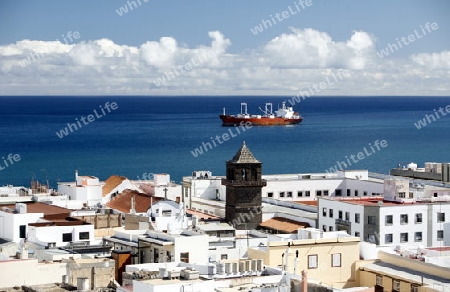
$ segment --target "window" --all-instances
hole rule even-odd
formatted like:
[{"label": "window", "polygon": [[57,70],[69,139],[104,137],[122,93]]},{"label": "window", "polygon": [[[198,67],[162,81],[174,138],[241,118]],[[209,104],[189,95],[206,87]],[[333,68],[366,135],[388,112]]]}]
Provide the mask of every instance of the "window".
[{"label": "window", "polygon": [[354,196],[358,196],[358,190],[355,190],[354,192]]},{"label": "window", "polygon": [[280,192],[279,195],[279,197],[284,197],[285,196],[285,192]]},{"label": "window", "polygon": [[327,208],[323,208],[323,216],[327,216]]},{"label": "window", "polygon": [[414,238],[415,242],[422,242],[422,232],[415,232]]},{"label": "window", "polygon": [[360,232],[355,232],[355,237],[360,237]]},{"label": "window", "polygon": [[180,261],[182,262],[189,263],[189,253],[180,253]]},{"label": "window", "polygon": [[400,217],[400,223],[403,224],[408,224],[408,215],[406,214],[401,214]]},{"label": "window", "polygon": [[316,196],[322,196],[322,191],[320,190],[316,190]]},{"label": "window", "polygon": [[305,191],[305,195],[306,197],[310,197],[310,191]]},{"label": "window", "polygon": [[433,195],[434,197],[438,197],[438,193],[434,193]]},{"label": "window", "polygon": [[418,288],[420,287],[417,285],[411,284],[411,292],[417,292],[420,290]]},{"label": "window", "polygon": [[444,222],[445,220],[445,213],[437,213],[437,222]]},{"label": "window", "polygon": [[355,223],[360,223],[360,214],[359,213],[355,213],[354,219],[355,217]]},{"label": "window", "polygon": [[350,196],[351,194],[351,190],[349,189],[347,189],[347,196]]},{"label": "window", "polygon": [[370,216],[366,217],[368,218],[368,225],[376,225],[376,223],[375,216]]},{"label": "window", "polygon": [[380,275],[376,275],[376,285],[381,286],[383,285],[383,277]]},{"label": "window", "polygon": [[332,218],[333,218],[333,209],[329,209],[329,217]]},{"label": "window", "polygon": [[442,241],[444,237],[444,231],[442,230],[438,230],[437,233],[437,239],[438,241]]},{"label": "window", "polygon": [[335,196],[338,197],[342,196],[342,190],[340,189],[336,189],[335,192]]},{"label": "window", "polygon": [[322,229],[325,233],[327,231],[327,227],[328,226],[324,225],[323,224]]},{"label": "window", "polygon": [[333,226],[329,226],[329,231],[333,231]]},{"label": "window", "polygon": [[316,269],[318,266],[318,255],[316,254],[312,255],[308,255],[308,269]]},{"label": "window", "polygon": [[303,192],[302,191],[298,191],[297,194],[298,197],[302,197],[303,196]]},{"label": "window", "polygon": [[273,192],[268,192],[267,195],[270,199],[271,198],[273,197]]},{"label": "window", "polygon": [[62,241],[65,242],[71,242],[72,240],[72,233],[63,233],[62,236]]},{"label": "window", "polygon": [[422,213],[418,213],[416,214],[415,215],[415,223],[422,223]]},{"label": "window", "polygon": [[369,195],[368,194],[367,191],[364,191],[363,194],[365,196]]},{"label": "window", "polygon": [[350,220],[350,213],[349,212],[345,212],[345,220],[348,221]]},{"label": "window", "polygon": [[392,225],[393,223],[393,215],[386,215],[385,218],[385,225]]},{"label": "window", "polygon": [[82,240],[87,240],[91,237],[90,236],[89,232],[79,232],[79,239]]},{"label": "window", "polygon": [[332,262],[331,266],[334,267],[341,267],[341,253],[335,253],[337,254],[332,254]]},{"label": "window", "polygon": [[228,255],[226,254],[221,254],[221,260],[227,260],[228,259]]},{"label": "window", "polygon": [[398,280],[393,279],[392,285],[393,287],[393,291],[400,291],[400,281]]},{"label": "window", "polygon": [[171,217],[171,210],[162,210],[162,216],[165,217]]},{"label": "window", "polygon": [[292,197],[292,192],[287,192],[287,197]]},{"label": "window", "polygon": [[393,242],[393,234],[386,234],[385,237],[385,244],[389,244]]},{"label": "window", "polygon": [[338,216],[339,219],[343,219],[343,212],[341,211],[339,211]]},{"label": "window", "polygon": [[405,243],[403,242],[408,242],[408,233],[400,233],[400,242]]},{"label": "window", "polygon": [[324,190],[323,193],[324,196],[328,196],[329,195],[329,191],[328,190]]},{"label": "window", "polygon": [[26,238],[26,225],[20,225],[19,228],[19,238]]},{"label": "window", "polygon": [[400,198],[405,198],[406,197],[406,193],[404,192],[400,192],[398,193]]}]

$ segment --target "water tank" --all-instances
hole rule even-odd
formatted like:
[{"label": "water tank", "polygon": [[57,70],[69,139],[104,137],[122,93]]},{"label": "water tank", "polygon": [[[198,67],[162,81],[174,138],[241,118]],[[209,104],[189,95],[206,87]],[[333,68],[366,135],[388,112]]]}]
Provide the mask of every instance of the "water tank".
[{"label": "water tank", "polygon": [[408,164],[407,163],[407,168],[411,170],[416,170],[417,168],[417,164],[412,162]]}]

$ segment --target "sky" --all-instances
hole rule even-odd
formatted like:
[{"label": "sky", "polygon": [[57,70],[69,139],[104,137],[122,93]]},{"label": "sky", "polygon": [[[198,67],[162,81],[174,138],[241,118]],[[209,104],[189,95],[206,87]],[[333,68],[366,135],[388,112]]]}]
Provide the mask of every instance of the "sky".
[{"label": "sky", "polygon": [[308,91],[310,95],[390,96],[395,95],[450,96],[450,1],[384,0],[377,1],[343,0],[240,1],[110,0],[45,0],[2,0],[0,4],[0,95],[278,95],[295,96]]}]

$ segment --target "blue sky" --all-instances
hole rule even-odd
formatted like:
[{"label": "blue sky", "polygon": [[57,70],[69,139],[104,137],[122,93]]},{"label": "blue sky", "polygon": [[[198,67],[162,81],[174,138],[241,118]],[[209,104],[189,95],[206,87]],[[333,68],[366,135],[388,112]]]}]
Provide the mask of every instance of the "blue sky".
[{"label": "blue sky", "polygon": [[[409,94],[410,86],[406,80],[427,77],[421,89],[435,91],[436,95],[449,94],[449,87],[435,86],[449,79],[450,26],[450,1],[418,1],[414,0],[388,1],[339,1],[312,0],[312,5],[255,35],[250,30],[272,15],[288,10],[288,6],[294,7],[294,1],[205,1],[140,1],[142,5],[119,16],[116,10],[130,2],[121,0],[32,1],[2,0],[0,14],[0,61],[4,62],[3,74],[19,83],[21,77],[29,89],[4,84],[0,86],[6,94],[29,94],[38,88],[50,94],[64,94],[63,87],[70,88],[78,83],[83,76],[100,79],[100,75],[94,75],[116,64],[125,67],[111,75],[118,79],[133,78],[133,88],[145,77],[155,80],[172,70],[174,65],[183,65],[202,47],[213,47],[214,38],[209,33],[218,31],[225,41],[215,53],[217,58],[209,65],[205,64],[186,73],[163,88],[156,86],[150,82],[137,92],[127,89],[128,79],[121,90],[114,89],[117,94],[175,94],[188,91],[193,94],[208,93],[197,89],[200,84],[224,89],[210,91],[219,94],[262,94],[268,89],[256,86],[262,82],[275,83],[268,94],[292,94],[314,82],[320,82],[323,70],[348,69],[354,71],[354,80],[332,90],[328,88],[321,93],[327,95],[340,90],[341,94],[377,94],[378,84],[369,92],[357,87],[368,73],[378,76],[389,74],[390,81],[383,81],[381,94]],[[263,70],[275,70],[278,63],[288,67],[290,58],[295,68],[289,68],[290,72],[271,72],[282,80],[303,74],[312,75],[307,70],[313,70],[317,78],[301,84],[280,84],[263,76],[255,76],[255,86],[250,82],[239,82],[246,78],[245,74],[256,68]],[[438,29],[383,58],[378,58],[376,53],[397,39],[411,34],[427,23],[438,23]],[[146,49],[142,46],[149,42],[160,42],[164,37],[169,37],[176,42],[173,53],[166,64],[155,64],[152,60],[154,45]],[[315,54],[314,48],[320,51],[323,46],[331,54],[344,54],[344,58],[363,58],[363,65],[353,65],[355,60],[341,63],[334,60],[322,62],[323,54],[319,52],[320,58],[303,63],[294,57],[303,54],[305,58]],[[79,94],[112,94],[110,84],[88,82],[83,79],[85,90]],[[122,49],[116,47],[108,60],[98,58],[106,56],[102,51],[113,45],[131,47],[127,61],[128,67],[111,58],[124,56]],[[364,32],[365,46],[360,41],[355,52],[347,52],[334,43],[345,45],[356,32]],[[80,38],[56,50],[53,42],[69,32],[79,32]],[[41,59],[19,69],[18,62],[30,56],[34,52],[45,54]],[[400,76],[399,68],[421,72],[414,76]],[[31,86],[26,76],[42,77],[42,82],[35,81]],[[93,53],[91,59],[83,60],[82,49]],[[235,74],[237,69],[244,75],[234,81],[230,76]],[[105,38],[113,43],[99,45],[94,42]],[[212,69],[217,75],[215,79],[207,78]],[[52,86],[47,85],[51,77],[46,70],[53,72]],[[401,86],[391,86],[392,81],[405,84]],[[23,43],[24,40],[45,42],[39,44],[35,42]],[[282,49],[291,46],[296,49],[286,51]],[[435,60],[436,64],[430,67],[429,60]],[[136,73],[132,76],[125,74],[131,70]],[[308,37],[307,45],[300,42]],[[62,71],[55,75],[55,69]],[[286,60],[278,60],[283,55]],[[64,71],[72,71],[73,76]],[[329,38],[328,45],[323,44]]]}]

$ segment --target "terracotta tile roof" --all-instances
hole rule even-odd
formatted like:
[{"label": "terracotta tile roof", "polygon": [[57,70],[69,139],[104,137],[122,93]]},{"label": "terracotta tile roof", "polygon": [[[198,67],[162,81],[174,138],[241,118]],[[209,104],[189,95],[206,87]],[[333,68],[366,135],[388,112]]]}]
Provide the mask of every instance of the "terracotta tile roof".
[{"label": "terracotta tile roof", "polygon": [[290,233],[296,233],[299,228],[306,228],[311,226],[308,223],[300,222],[285,218],[279,217],[274,217],[261,223],[259,226],[266,229],[277,230],[281,232]]},{"label": "terracotta tile roof", "polygon": [[[46,204],[41,202],[33,202],[31,203],[26,203],[27,207],[27,213],[44,213],[44,217],[46,218],[51,217],[68,217],[72,211],[69,209],[53,205]],[[6,207],[14,211],[16,207],[15,204],[6,204],[4,205],[0,205],[0,210],[2,207]]]},{"label": "terracotta tile roof", "polygon": [[187,214],[194,215],[199,219],[206,220],[210,219],[211,220],[218,220],[223,218],[219,217],[218,217],[214,215],[208,214],[193,210],[189,209],[187,209],[186,212]]},{"label": "terracotta tile roof", "polygon": [[318,200],[312,200],[310,201],[294,201],[294,203],[307,205],[312,206],[318,206]]},{"label": "terracotta tile roof", "polygon": [[110,200],[106,205],[110,208],[117,210],[124,213],[129,213],[131,208],[131,199],[134,195],[135,201],[135,209],[137,213],[145,213],[152,204],[164,199],[163,198],[155,197],[132,190],[127,189]]},{"label": "terracotta tile roof", "polygon": [[126,177],[116,175],[112,175],[105,181],[105,185],[102,188],[102,196],[104,197],[110,193],[113,189],[120,185],[123,181],[127,179]]}]

